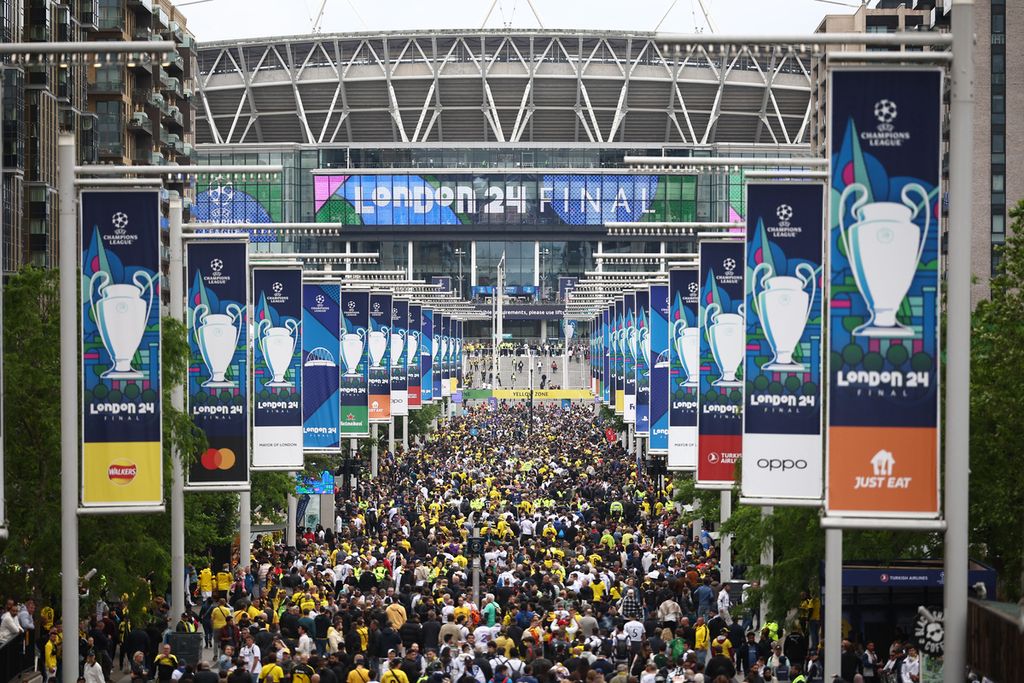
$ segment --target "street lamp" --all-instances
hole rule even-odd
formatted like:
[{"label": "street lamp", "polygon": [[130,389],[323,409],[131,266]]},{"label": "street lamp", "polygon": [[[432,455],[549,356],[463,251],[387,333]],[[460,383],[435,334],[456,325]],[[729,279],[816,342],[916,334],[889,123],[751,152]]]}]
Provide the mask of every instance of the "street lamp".
[{"label": "street lamp", "polygon": [[458,273],[457,278],[459,285],[459,295],[460,297],[464,296],[463,281],[463,264],[462,257],[466,255],[466,251],[460,247],[458,247],[453,251],[453,255],[458,259]]},{"label": "street lamp", "polygon": [[542,303],[545,299],[546,289],[546,280],[547,274],[544,267],[545,265],[545,260],[550,258],[551,254],[551,250],[548,248],[544,248],[540,250],[540,271],[539,275],[540,289],[540,300]]}]

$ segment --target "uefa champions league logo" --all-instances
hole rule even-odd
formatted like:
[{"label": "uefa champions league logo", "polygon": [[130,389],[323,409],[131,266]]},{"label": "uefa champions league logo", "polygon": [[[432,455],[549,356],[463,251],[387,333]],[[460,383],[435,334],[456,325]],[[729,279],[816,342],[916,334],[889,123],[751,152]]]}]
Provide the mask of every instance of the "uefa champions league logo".
[{"label": "uefa champions league logo", "polygon": [[315,298],[316,305],[319,306],[323,306],[325,299],[325,298],[322,294],[318,294]]},{"label": "uefa champions league logo", "polygon": [[875,103],[874,108],[874,115],[880,124],[891,124],[896,118],[898,114],[898,108],[896,104],[890,100],[886,99],[882,99]]},{"label": "uefa champions league logo", "polygon": [[213,272],[214,276],[219,276],[223,268],[223,263],[221,259],[213,259],[210,263],[210,267]]},{"label": "uefa champions league logo", "polygon": [[789,225],[793,217],[793,210],[791,206],[783,203],[782,205],[778,206],[776,211],[776,215],[779,221],[779,225],[785,227]]},{"label": "uefa champions league logo", "polygon": [[376,314],[380,312],[380,303],[378,302],[374,302],[373,306],[373,310]]},{"label": "uefa champions league logo", "polygon": [[910,132],[896,130],[894,123],[898,115],[898,107],[894,101],[887,99],[881,99],[874,104],[873,114],[878,123],[874,131],[866,130],[860,131],[860,138],[871,147],[900,147],[906,141],[910,139]]},{"label": "uefa champions league logo", "polygon": [[123,212],[120,211],[113,214],[111,222],[115,229],[115,235],[122,236],[125,234],[129,220],[127,215]]},{"label": "uefa champions league logo", "polygon": [[691,282],[688,287],[688,292],[690,296],[697,296],[698,292],[699,292],[699,288],[696,282]]},{"label": "uefa champions league logo", "polygon": [[355,311],[356,306],[356,302],[354,300],[350,300],[347,305],[349,311]]},{"label": "uefa champions league logo", "polygon": [[283,291],[283,284],[279,282],[275,282],[272,286],[272,289],[275,295],[276,296],[280,296]]},{"label": "uefa champions league logo", "polygon": [[129,218],[126,213],[119,211],[112,214],[111,223],[114,229],[112,234],[103,235],[103,239],[108,245],[117,246],[129,246],[139,238],[136,234],[127,233],[127,229],[129,222]]},{"label": "uefa champions league logo", "polygon": [[723,260],[723,267],[727,274],[731,274],[736,269],[736,263],[734,259],[730,257]]}]

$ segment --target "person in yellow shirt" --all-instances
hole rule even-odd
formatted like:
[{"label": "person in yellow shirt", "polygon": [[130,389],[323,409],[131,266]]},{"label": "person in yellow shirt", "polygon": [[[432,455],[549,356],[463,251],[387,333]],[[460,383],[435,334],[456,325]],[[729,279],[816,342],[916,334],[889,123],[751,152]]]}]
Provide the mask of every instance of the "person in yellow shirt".
[{"label": "person in yellow shirt", "polygon": [[275,655],[271,653],[263,656],[262,667],[258,676],[259,683],[280,683],[284,676],[283,668],[278,663]]},{"label": "person in yellow shirt", "polygon": [[219,634],[221,630],[226,624],[228,620],[232,618],[232,613],[226,602],[226,598],[220,598],[218,604],[211,612],[210,616],[214,634]]},{"label": "person in yellow shirt", "polygon": [[599,577],[594,581],[590,584],[594,595],[594,602],[600,602],[603,596],[606,589],[606,585]]},{"label": "person in yellow shirt", "polygon": [[206,567],[199,572],[198,580],[201,597],[204,599],[212,597],[214,583],[214,579],[212,571],[209,567]]},{"label": "person in yellow shirt", "polygon": [[54,680],[56,677],[58,659],[60,652],[59,633],[55,630],[51,630],[49,634],[49,638],[44,647],[44,660],[46,671],[46,681]]},{"label": "person in yellow shirt", "polygon": [[410,683],[407,674],[400,668],[401,660],[399,657],[396,656],[390,660],[388,670],[384,672],[380,679],[380,683]]},{"label": "person in yellow shirt", "polygon": [[224,597],[226,598],[232,582],[232,575],[228,569],[228,565],[225,564],[222,570],[216,574],[216,589],[218,592],[218,597]]}]

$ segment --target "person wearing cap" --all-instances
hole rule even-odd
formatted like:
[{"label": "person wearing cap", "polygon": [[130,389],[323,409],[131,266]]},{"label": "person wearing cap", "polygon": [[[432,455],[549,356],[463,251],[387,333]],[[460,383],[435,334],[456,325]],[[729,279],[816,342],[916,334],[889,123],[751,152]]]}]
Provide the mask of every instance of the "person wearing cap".
[{"label": "person wearing cap", "polygon": [[410,683],[407,675],[401,668],[401,661],[397,656],[396,650],[390,650],[388,654],[389,658],[388,668],[383,674],[380,679],[380,683]]}]

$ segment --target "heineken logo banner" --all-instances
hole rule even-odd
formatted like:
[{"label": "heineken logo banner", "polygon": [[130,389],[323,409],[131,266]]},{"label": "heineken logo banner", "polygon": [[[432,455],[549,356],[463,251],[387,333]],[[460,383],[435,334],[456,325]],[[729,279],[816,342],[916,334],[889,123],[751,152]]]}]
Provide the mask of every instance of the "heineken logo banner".
[{"label": "heineken logo banner", "polygon": [[206,239],[185,243],[187,296],[186,323],[191,353],[187,391],[188,411],[194,422],[207,436],[207,448],[188,470],[188,487],[216,486],[245,488],[249,482],[249,327],[247,239],[216,241]]},{"label": "heineken logo banner", "polygon": [[698,320],[699,287],[697,270],[674,269],[669,271],[669,295],[670,305],[668,323],[669,375],[669,440],[667,466],[669,470],[694,471],[697,467],[697,397],[700,371],[699,355],[700,339],[702,335]]},{"label": "heineken logo banner", "polygon": [[340,451],[339,420],[339,360],[345,361],[345,350],[339,337],[340,303],[340,286],[335,284],[303,284],[302,343],[303,443],[304,449]]},{"label": "heineken logo banner", "polygon": [[940,298],[941,173],[943,76],[940,69],[884,69],[837,69],[830,72],[830,195],[829,228],[830,279],[828,335],[829,355],[826,510],[830,516],[932,518],[939,516]]},{"label": "heineken logo banner", "polygon": [[669,307],[669,287],[665,285],[651,285],[649,289],[650,303],[650,346],[649,353],[650,375],[650,425],[649,450],[653,453],[669,453],[669,347],[668,324],[670,312]]},{"label": "heineken logo banner", "polygon": [[434,378],[433,359],[434,337],[434,313],[432,309],[422,308],[421,317],[420,340],[421,345],[420,358],[421,377],[420,381],[421,393],[421,402],[425,404],[433,402],[435,398],[434,393]]},{"label": "heineken logo banner", "polygon": [[700,330],[700,366],[698,404],[698,440],[697,485],[706,488],[731,488],[734,480],[734,469],[742,454],[743,364],[745,353],[744,294],[745,271],[744,260],[745,244],[741,242],[701,242],[699,264],[700,291],[698,323]]},{"label": "heineken logo banner", "polygon": [[409,301],[393,297],[392,307],[390,341],[391,379],[391,415],[396,416],[403,416],[408,414],[408,312]]},{"label": "heineken logo banner", "polygon": [[636,294],[636,310],[635,321],[637,354],[635,366],[636,384],[636,433],[640,436],[648,436],[650,432],[650,348],[651,344],[650,329],[650,295],[649,290],[638,290]]},{"label": "heineken logo banner", "polygon": [[631,423],[636,423],[637,382],[636,369],[638,354],[638,328],[636,322],[636,295],[632,293],[627,293],[624,298],[623,331],[622,335],[624,384],[624,421]]},{"label": "heineken logo banner", "polygon": [[745,391],[743,432],[742,493],[748,497],[820,500],[822,487],[821,381],[823,218],[824,189],[821,184],[792,183],[747,183],[747,246]]},{"label": "heineken logo banner", "polygon": [[408,363],[407,375],[408,395],[408,409],[420,409],[422,401],[422,390],[421,386],[422,376],[420,357],[422,346],[422,305],[410,303],[408,307],[407,343]]},{"label": "heineken logo banner", "polygon": [[369,390],[369,422],[389,422],[391,418],[391,357],[390,353],[391,339],[392,296],[387,294],[370,293],[369,329],[367,346],[369,358],[368,384]]},{"label": "heineken logo banner", "polygon": [[369,365],[369,325],[370,292],[346,289],[341,291],[341,332],[342,372],[340,382],[340,430],[342,439],[370,435],[368,406],[369,400],[368,375]]},{"label": "heineken logo banner", "polygon": [[160,292],[160,248],[159,195],[153,191],[82,191],[81,196],[81,342],[83,397],[82,434],[82,482],[81,499],[83,507],[116,507],[125,509],[162,504],[163,487]]},{"label": "heineken logo banner", "polygon": [[301,324],[302,314],[302,268],[255,268],[252,274],[254,304],[253,387],[254,395],[252,469],[298,470],[303,468],[303,426],[301,380],[302,356]]}]

